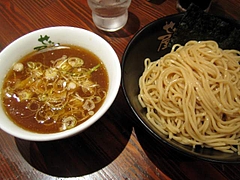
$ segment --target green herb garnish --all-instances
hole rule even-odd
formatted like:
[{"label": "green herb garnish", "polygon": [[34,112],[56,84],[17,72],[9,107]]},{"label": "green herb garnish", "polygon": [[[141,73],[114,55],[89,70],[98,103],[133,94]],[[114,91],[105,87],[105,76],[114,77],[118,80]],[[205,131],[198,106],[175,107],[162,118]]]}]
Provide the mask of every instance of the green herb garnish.
[{"label": "green herb garnish", "polygon": [[40,51],[41,50],[49,47],[58,46],[59,44],[60,43],[55,44],[54,42],[50,40],[50,36],[45,35],[45,36],[40,35],[40,38],[37,40],[42,43],[42,45],[35,47],[34,46],[34,50]]},{"label": "green herb garnish", "polygon": [[89,74],[90,74],[95,71],[97,71],[97,70],[100,66],[102,64],[99,64],[93,67],[94,68],[89,69]]}]

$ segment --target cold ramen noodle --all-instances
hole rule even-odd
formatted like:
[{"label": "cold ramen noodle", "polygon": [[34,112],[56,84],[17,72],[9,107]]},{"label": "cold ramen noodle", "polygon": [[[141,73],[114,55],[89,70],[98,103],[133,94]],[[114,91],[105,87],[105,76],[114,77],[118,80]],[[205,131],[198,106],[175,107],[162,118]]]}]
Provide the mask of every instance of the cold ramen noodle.
[{"label": "cold ramen noodle", "polygon": [[240,57],[240,52],[236,50],[223,50],[219,48],[217,43],[213,41],[204,41],[200,42],[190,41],[183,46],[175,44],[170,53],[156,61],[151,62],[149,58],[144,61],[145,69],[139,80],[140,92],[138,97],[141,105],[147,109],[146,117],[151,124],[168,137],[175,140],[180,143],[194,147],[198,145],[202,147],[213,148],[217,150],[229,153],[237,152],[239,155],[240,149]]},{"label": "cold ramen noodle", "polygon": [[74,127],[82,123],[95,114],[102,104],[107,94],[108,88],[108,76],[104,65],[97,56],[84,48],[66,45],[34,52],[28,55],[15,64],[7,75],[4,81],[2,92],[3,105],[8,116],[19,126],[30,131],[41,133],[53,133],[66,130]]}]

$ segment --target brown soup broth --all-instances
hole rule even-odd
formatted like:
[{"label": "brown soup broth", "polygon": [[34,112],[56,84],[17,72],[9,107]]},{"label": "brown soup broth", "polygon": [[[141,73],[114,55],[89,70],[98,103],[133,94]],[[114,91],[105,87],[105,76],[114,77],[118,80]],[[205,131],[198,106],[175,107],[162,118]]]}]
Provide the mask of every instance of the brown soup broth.
[{"label": "brown soup broth", "polygon": [[[57,119],[57,120],[50,119],[46,122],[40,122],[36,121],[35,115],[35,111],[30,110],[26,107],[29,100],[23,100],[19,101],[14,94],[15,92],[11,95],[7,95],[8,90],[5,89],[8,87],[14,87],[17,81],[22,81],[26,78],[26,74],[25,69],[21,72],[16,72],[11,69],[5,78],[3,85],[2,94],[3,106],[7,115],[8,115],[13,122],[24,129],[34,132],[41,133],[52,133],[59,132],[62,125],[61,120]],[[38,52],[34,52],[22,58],[19,62],[26,66],[27,66],[27,62],[40,62],[48,68],[52,65],[51,60],[55,60],[61,58],[64,54],[68,57],[78,57],[84,60],[84,64],[80,67],[83,68],[90,69],[100,64],[101,64],[97,69],[91,73],[91,81],[95,82],[99,85],[99,89],[103,90],[107,93],[109,82],[108,75],[105,67],[99,58],[91,52],[83,48],[70,45],[64,45],[59,47],[55,49],[43,50]],[[100,102],[95,104],[94,113],[100,108],[104,100],[104,97]],[[76,88],[77,93],[83,98],[89,95],[83,94],[82,88]],[[74,127],[78,125],[87,120],[87,119],[79,121],[78,118],[78,114],[71,114],[77,119],[77,123]],[[40,107],[37,103],[33,103],[31,106],[32,109],[37,109],[35,108]],[[60,111],[63,115],[64,113],[62,112],[69,113],[70,109],[68,108]],[[26,87],[30,89],[32,87]],[[63,99],[63,103],[64,101],[67,99]],[[42,105],[41,102],[37,102]]]}]

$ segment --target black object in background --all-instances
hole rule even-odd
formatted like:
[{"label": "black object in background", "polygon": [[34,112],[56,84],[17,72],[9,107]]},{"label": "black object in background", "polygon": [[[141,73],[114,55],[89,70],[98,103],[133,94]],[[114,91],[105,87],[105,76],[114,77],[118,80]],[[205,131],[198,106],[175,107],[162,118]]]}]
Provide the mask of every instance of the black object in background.
[{"label": "black object in background", "polygon": [[191,3],[195,4],[196,5],[203,10],[207,12],[209,9],[211,5],[212,1],[213,0],[178,0],[177,3],[177,8],[181,11],[186,11]]}]

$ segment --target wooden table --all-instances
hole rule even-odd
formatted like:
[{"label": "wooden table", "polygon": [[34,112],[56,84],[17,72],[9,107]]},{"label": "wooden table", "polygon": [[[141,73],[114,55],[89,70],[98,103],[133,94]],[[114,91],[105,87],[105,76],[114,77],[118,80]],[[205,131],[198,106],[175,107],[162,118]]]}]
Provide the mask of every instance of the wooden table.
[{"label": "wooden table", "polygon": [[[125,99],[121,87],[116,100],[107,113],[96,123],[86,131],[73,137],[67,139],[49,142],[31,142],[15,138],[0,130],[0,179],[37,180],[64,179],[138,179],[161,179],[165,180],[170,179],[240,179],[240,164],[223,164],[208,162],[185,156],[170,148],[163,144],[157,142],[142,128],[130,109]],[[60,25],[74,26],[83,28],[91,31],[101,36],[111,44],[117,53],[120,60],[128,43],[137,31],[152,21],[165,16],[178,13],[175,0],[133,0],[129,10],[129,19],[127,25],[122,29],[114,33],[109,33],[98,30],[94,25],[91,18],[91,12],[85,0],[0,0],[0,51],[15,39],[31,31],[41,28]],[[210,10],[210,13],[232,18],[240,20],[240,0],[214,0]]]}]

